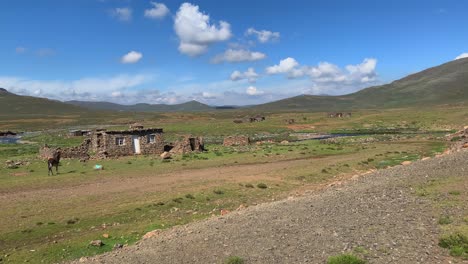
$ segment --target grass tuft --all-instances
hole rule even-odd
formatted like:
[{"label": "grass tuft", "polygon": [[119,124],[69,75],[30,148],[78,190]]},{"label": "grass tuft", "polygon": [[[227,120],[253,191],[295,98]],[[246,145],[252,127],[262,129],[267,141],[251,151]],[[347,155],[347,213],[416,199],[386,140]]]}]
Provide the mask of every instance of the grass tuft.
[{"label": "grass tuft", "polygon": [[340,255],[334,256],[328,258],[327,263],[328,264],[363,264],[367,263],[363,260],[353,255],[349,254],[344,254]]},{"label": "grass tuft", "polygon": [[269,187],[264,183],[260,183],[256,185],[258,186],[257,187],[261,189],[265,189]]},{"label": "grass tuft", "polygon": [[231,256],[227,258],[224,263],[227,264],[241,264],[245,263],[244,259],[238,256]]}]

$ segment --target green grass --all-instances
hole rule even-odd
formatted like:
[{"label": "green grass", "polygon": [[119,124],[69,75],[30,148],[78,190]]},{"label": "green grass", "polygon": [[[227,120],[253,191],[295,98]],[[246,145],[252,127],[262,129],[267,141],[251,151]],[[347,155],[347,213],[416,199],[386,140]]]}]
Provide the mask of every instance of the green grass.
[{"label": "green grass", "polygon": [[241,264],[245,263],[244,259],[238,256],[231,256],[227,258],[224,262],[226,264]]},{"label": "green grass", "polygon": [[439,239],[439,246],[449,249],[452,256],[461,257],[465,259],[468,259],[468,238],[465,234],[459,233],[452,233],[454,234],[446,235],[444,236]]},{"label": "green grass", "polygon": [[367,263],[363,260],[353,255],[349,254],[341,254],[343,255],[332,256],[328,258],[327,263],[328,264],[363,264]]}]

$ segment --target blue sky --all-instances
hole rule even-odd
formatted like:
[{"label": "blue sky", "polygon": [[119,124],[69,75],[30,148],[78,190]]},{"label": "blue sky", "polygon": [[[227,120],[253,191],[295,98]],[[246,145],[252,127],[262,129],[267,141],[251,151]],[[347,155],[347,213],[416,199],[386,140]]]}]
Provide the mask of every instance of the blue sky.
[{"label": "blue sky", "polygon": [[460,56],[468,56],[468,1],[358,1],[333,0],[323,1],[254,1],[232,1],[206,0],[186,2],[182,1],[111,0],[14,0],[0,0],[0,86],[19,94],[39,96],[62,100],[108,101],[127,104],[142,102],[151,103],[179,103],[194,99],[212,105],[233,104],[237,105],[256,104],[302,94],[323,94],[336,95],[349,93],[371,86],[389,82],[415,72],[453,60]]}]

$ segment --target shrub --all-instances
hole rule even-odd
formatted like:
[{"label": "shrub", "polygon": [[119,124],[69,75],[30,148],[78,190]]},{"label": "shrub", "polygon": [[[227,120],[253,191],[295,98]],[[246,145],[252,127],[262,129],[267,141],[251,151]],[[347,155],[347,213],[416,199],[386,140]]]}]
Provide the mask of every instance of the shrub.
[{"label": "shrub", "polygon": [[363,264],[367,263],[363,260],[353,255],[349,254],[341,254],[343,255],[333,256],[328,258],[327,263],[328,264]]},{"label": "shrub", "polygon": [[263,183],[259,183],[258,185],[257,183],[257,187],[261,189],[265,189],[269,187],[267,185]]},{"label": "shrub", "polygon": [[452,256],[462,256],[467,259],[468,255],[468,238],[466,235],[459,233],[453,233],[455,234],[448,235],[443,237],[439,239],[439,246],[449,249]]},{"label": "shrub", "polygon": [[220,195],[224,194],[225,193],[221,190],[217,189],[218,190],[214,190],[213,193]]},{"label": "shrub", "polygon": [[253,185],[249,183],[250,184],[245,184],[245,187],[248,188],[254,188],[254,186]]},{"label": "shrub", "polygon": [[225,260],[225,263],[228,264],[241,264],[245,263],[243,259],[243,258],[236,256],[231,256],[229,257]]},{"label": "shrub", "polygon": [[195,198],[192,194],[188,194],[184,196],[187,198],[190,199],[195,199]]},{"label": "shrub", "polygon": [[461,193],[462,192],[458,191],[454,190],[456,191],[449,191],[449,194],[452,195],[460,195]]},{"label": "shrub", "polygon": [[183,198],[181,197],[176,198],[173,199],[171,200],[177,203],[182,203]]},{"label": "shrub", "polygon": [[452,223],[452,219],[448,216],[441,216],[438,221],[439,224],[442,225],[446,225]]}]

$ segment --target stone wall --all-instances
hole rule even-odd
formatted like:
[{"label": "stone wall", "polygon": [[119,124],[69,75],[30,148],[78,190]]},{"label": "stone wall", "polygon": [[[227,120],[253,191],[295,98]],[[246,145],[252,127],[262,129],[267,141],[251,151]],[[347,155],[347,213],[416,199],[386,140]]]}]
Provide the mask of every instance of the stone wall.
[{"label": "stone wall", "polygon": [[225,138],[224,137],[223,145],[226,146],[242,146],[249,145],[250,143],[250,138],[246,136],[229,136]]},{"label": "stone wall", "polygon": [[80,159],[85,158],[89,158],[89,149],[91,144],[91,140],[89,139],[85,139],[81,145],[74,147],[65,148],[61,150],[61,158],[76,158]]},{"label": "stone wall", "polygon": [[169,151],[172,153],[183,154],[193,152],[200,152],[205,150],[204,147],[204,142],[202,137],[196,137],[189,135],[187,136],[186,136],[182,139],[174,143],[174,147]]}]

